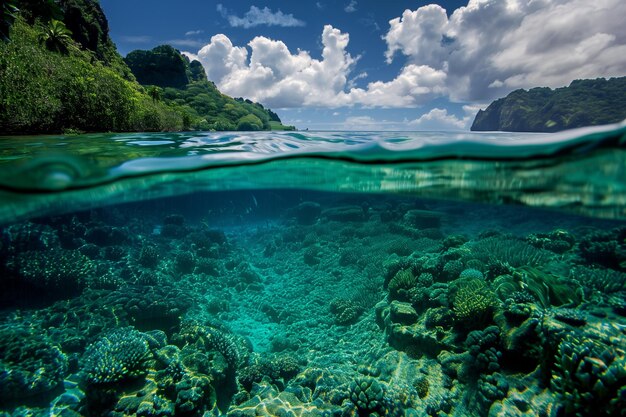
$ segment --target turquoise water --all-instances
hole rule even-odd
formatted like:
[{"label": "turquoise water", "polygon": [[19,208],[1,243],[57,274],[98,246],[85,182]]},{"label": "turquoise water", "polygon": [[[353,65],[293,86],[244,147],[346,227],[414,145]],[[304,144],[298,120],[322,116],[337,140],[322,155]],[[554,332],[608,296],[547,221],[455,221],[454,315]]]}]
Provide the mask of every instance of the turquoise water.
[{"label": "turquoise water", "polygon": [[221,416],[619,416],[626,407],[626,125],[616,125],[553,135],[519,134],[332,132],[125,134],[5,138],[0,139],[0,416]]}]

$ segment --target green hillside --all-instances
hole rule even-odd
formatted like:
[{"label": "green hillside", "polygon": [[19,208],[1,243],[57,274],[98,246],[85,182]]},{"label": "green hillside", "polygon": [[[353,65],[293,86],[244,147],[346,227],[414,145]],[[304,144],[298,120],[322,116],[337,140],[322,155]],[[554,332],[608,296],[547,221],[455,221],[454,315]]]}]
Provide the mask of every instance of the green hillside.
[{"label": "green hillside", "polygon": [[[190,62],[171,47],[159,47],[172,57],[183,58],[182,67],[185,75],[167,88],[142,86],[115,47],[109,36],[108,22],[97,0],[4,0],[0,9],[0,134],[32,134],[70,132],[137,131],[170,131],[196,129],[232,129],[251,130],[270,129],[270,121],[280,121],[274,113],[257,104],[224,96],[209,82],[199,62]],[[169,71],[167,65],[162,69],[157,66],[156,71]]]},{"label": "green hillside", "polygon": [[162,101],[174,107],[181,108],[192,117],[192,127],[203,130],[293,130],[293,127],[283,126],[277,114],[257,103],[239,98],[235,99],[221,93],[214,84],[207,79],[204,69],[198,61],[191,61],[171,46],[161,45],[149,51],[139,50],[130,52],[124,60],[138,81]]},{"label": "green hillside", "polygon": [[471,127],[471,131],[499,131],[542,132],[551,132],[580,127],[620,122],[626,118],[626,77],[606,79],[602,78],[589,80],[575,80],[568,87],[558,88],[553,90],[549,88],[535,88],[528,90],[521,89],[511,92],[507,97],[499,99],[490,104],[486,110],[479,111]]}]

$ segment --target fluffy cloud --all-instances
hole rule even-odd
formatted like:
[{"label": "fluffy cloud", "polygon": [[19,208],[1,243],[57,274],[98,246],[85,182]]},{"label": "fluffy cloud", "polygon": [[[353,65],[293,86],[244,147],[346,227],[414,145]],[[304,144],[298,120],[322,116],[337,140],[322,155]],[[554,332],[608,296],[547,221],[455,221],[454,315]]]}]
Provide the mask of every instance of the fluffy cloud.
[{"label": "fluffy cloud", "polygon": [[305,22],[296,18],[291,14],[285,14],[279,10],[274,12],[267,7],[261,9],[253,5],[250,8],[242,17],[237,16],[231,13],[221,4],[217,4],[216,10],[226,19],[232,27],[238,27],[249,28],[262,25],[273,26],[290,27],[305,26]]},{"label": "fluffy cloud", "polygon": [[225,93],[236,97],[243,96],[275,108],[308,106],[335,107],[358,104],[371,107],[403,107],[419,105],[435,97],[445,94],[446,73],[426,66],[407,65],[396,78],[390,81],[369,83],[366,89],[353,88],[354,81],[367,75],[361,73],[350,79],[350,75],[358,58],[352,57],[347,51],[350,36],[327,24],[322,32],[322,59],[312,58],[308,52],[300,50],[292,54],[285,43],[260,36],[256,37],[248,43],[250,55],[247,48],[234,46],[228,37],[222,34],[213,36],[210,43],[206,45],[196,54],[186,53],[191,59],[198,59],[204,66],[208,76]]},{"label": "fluffy cloud", "polygon": [[212,38],[210,43],[201,49],[196,55],[205,68],[210,79],[216,82],[225,93],[235,96],[244,96],[267,104],[274,107],[326,106],[335,102],[346,103],[343,90],[347,82],[347,77],[355,60],[346,52],[349,36],[330,26],[325,26],[322,36],[323,50],[321,60],[313,59],[305,50],[292,54],[284,43],[259,36],[248,43],[251,53],[248,61],[248,49],[234,46],[225,35],[217,35]]},{"label": "fluffy cloud", "polygon": [[427,102],[438,96],[444,95],[446,91],[446,73],[427,66],[410,64],[404,67],[399,75],[391,81],[387,82],[378,81],[369,83],[366,89],[353,88],[347,95],[351,103],[372,107],[411,107],[418,106]]},{"label": "fluffy cloud", "polygon": [[[331,107],[358,105],[369,107],[414,107],[422,105],[437,97],[447,97],[453,101],[483,103],[504,95],[514,89],[541,86],[556,87],[569,84],[573,79],[626,75],[626,26],[622,21],[626,13],[626,0],[469,0],[468,5],[455,10],[449,18],[445,10],[437,5],[427,5],[414,10],[407,10],[399,17],[391,20],[388,32],[383,38],[387,45],[385,56],[388,62],[403,56],[406,61],[399,73],[390,79],[370,82],[363,88],[355,88],[355,82],[367,75],[352,73],[359,59],[348,52],[349,35],[329,25],[325,26],[322,35],[323,50],[321,59],[314,58],[306,51],[291,52],[285,42],[257,36],[245,46],[236,46],[223,34],[217,35],[196,54],[187,54],[202,61],[209,77],[228,95],[247,97],[275,108],[308,106]],[[227,15],[231,24],[249,27],[258,24],[276,24],[281,19],[294,17],[253,7],[242,17]],[[454,126],[453,116],[434,113],[428,117],[437,117]],[[226,15],[224,7],[218,4],[218,9]]]},{"label": "fluffy cloud", "polygon": [[399,54],[406,55],[410,63],[429,66],[434,69],[445,71],[450,95],[453,100],[488,100],[505,94],[513,89],[537,86],[563,86],[577,78],[588,78],[604,76],[618,76],[626,74],[626,26],[622,23],[626,12],[626,3],[622,0],[599,0],[592,2],[585,0],[470,0],[467,6],[458,9],[448,18],[444,9],[436,5],[423,6],[414,11],[406,10],[401,17],[390,20],[390,29],[384,38],[387,43],[386,58],[390,61]]},{"label": "fluffy cloud", "polygon": [[417,130],[466,130],[470,119],[467,116],[461,119],[452,114],[448,114],[447,109],[433,108],[433,109],[414,120],[409,122],[409,125]]},{"label": "fluffy cloud", "polygon": [[228,75],[245,67],[247,62],[248,50],[244,47],[238,47],[234,46],[228,37],[222,34],[219,34],[212,37],[210,43],[201,48],[197,55],[185,53],[191,59],[196,59],[203,63],[208,78],[213,81],[219,84]]}]

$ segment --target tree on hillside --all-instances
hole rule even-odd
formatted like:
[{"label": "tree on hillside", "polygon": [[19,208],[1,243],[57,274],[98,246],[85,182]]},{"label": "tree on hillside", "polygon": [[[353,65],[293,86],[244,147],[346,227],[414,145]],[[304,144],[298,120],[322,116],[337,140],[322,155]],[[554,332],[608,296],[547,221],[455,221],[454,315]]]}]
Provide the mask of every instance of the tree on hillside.
[{"label": "tree on hillside", "polygon": [[148,90],[148,94],[152,99],[154,103],[160,102],[161,100],[161,90],[159,87],[155,86],[151,86]]},{"label": "tree on hillside", "polygon": [[247,115],[242,117],[238,120],[237,127],[237,131],[258,131],[263,129],[263,122],[256,116],[252,114]]},{"label": "tree on hillside", "polygon": [[43,27],[39,35],[39,41],[47,47],[47,49],[63,54],[67,54],[69,46],[73,43],[71,36],[72,32],[68,29],[67,29],[64,23],[58,20],[52,19],[47,25]]}]

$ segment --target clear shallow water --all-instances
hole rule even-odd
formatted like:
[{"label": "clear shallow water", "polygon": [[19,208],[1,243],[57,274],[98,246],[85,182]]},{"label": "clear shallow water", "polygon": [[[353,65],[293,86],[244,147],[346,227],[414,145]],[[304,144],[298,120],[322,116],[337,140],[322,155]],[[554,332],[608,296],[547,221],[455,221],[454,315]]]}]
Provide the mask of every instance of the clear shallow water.
[{"label": "clear shallow water", "polygon": [[[497,203],[508,203],[557,208],[604,218],[624,218],[626,203],[624,126],[616,125],[552,135],[508,133],[437,133],[425,132],[403,133],[361,132],[271,132],[236,134],[210,133],[117,134],[64,137],[3,138],[0,155],[0,196],[5,202],[0,212],[0,222],[47,212],[63,211],[63,206],[83,207],[191,192],[204,189],[219,190],[250,188],[308,188],[327,191],[392,192],[410,193],[422,197],[443,197]],[[289,176],[275,174],[289,171]]]},{"label": "clear shallow water", "polygon": [[619,415],[626,404],[626,257],[624,125],[557,135],[331,132],[232,134],[126,134],[2,139],[0,164],[0,415],[168,416],[172,415],[417,416],[519,416]]}]

